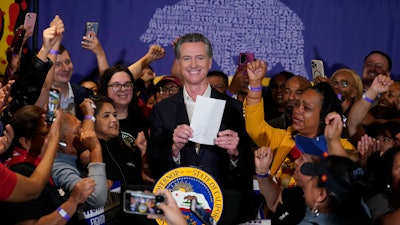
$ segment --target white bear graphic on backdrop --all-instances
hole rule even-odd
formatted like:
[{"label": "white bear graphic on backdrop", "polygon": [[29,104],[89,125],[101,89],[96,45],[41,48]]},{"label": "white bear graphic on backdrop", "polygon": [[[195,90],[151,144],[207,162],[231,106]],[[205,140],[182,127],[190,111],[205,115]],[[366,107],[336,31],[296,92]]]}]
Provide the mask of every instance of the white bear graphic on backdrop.
[{"label": "white bear graphic on backdrop", "polygon": [[209,38],[213,45],[214,54],[213,58],[222,71],[230,75],[234,74],[237,64],[233,59],[238,57],[240,52],[254,52],[257,59],[267,60],[270,69],[279,64],[286,70],[307,77],[304,62],[304,39],[302,33],[304,29],[303,23],[297,15],[283,3],[277,0],[183,0],[174,5],[158,8],[150,21],[149,26],[145,33],[141,35],[140,40],[145,43],[155,43],[165,46],[170,45],[175,38],[187,33],[199,32]]}]

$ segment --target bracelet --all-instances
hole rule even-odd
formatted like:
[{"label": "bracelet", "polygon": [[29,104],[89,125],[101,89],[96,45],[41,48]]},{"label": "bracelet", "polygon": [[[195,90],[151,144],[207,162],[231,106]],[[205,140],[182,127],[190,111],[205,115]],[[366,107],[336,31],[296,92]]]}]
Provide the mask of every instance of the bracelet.
[{"label": "bracelet", "polygon": [[367,102],[369,103],[373,103],[374,101],[374,100],[366,96],[366,94],[365,92],[362,96],[362,99]]},{"label": "bracelet", "polygon": [[262,95],[261,97],[252,97],[248,95],[245,97],[252,99],[262,99]]},{"label": "bracelet", "polygon": [[58,206],[57,211],[61,217],[62,217],[67,221],[69,221],[71,218],[69,214],[68,216],[68,214],[65,210],[60,207],[59,208]]},{"label": "bracelet", "polygon": [[263,86],[256,87],[252,87],[249,85],[248,84],[248,89],[252,91],[257,92],[262,91],[263,87]]},{"label": "bracelet", "polygon": [[257,174],[255,175],[259,178],[265,178],[270,177],[270,171],[269,171],[265,174]]},{"label": "bracelet", "polygon": [[93,116],[84,116],[84,119],[89,119],[93,121],[94,123],[96,120],[97,119]]},{"label": "bracelet", "polygon": [[59,55],[60,53],[60,51],[58,50],[51,49],[49,52],[50,54]]}]

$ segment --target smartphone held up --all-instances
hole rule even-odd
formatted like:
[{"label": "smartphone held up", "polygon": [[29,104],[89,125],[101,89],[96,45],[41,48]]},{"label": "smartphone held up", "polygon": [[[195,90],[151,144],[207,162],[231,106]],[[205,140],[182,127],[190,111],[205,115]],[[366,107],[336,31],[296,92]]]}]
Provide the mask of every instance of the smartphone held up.
[{"label": "smartphone held up", "polygon": [[246,66],[248,62],[253,62],[255,60],[255,56],[254,53],[248,52],[243,52],[239,54],[238,70],[240,71],[241,70]]},{"label": "smartphone held up", "polygon": [[36,22],[37,14],[32,12],[27,12],[29,13],[26,13],[23,27],[26,29],[28,35],[29,34],[31,36],[34,30]]},{"label": "smartphone held up", "polygon": [[150,193],[139,191],[126,190],[123,194],[123,209],[125,213],[144,215],[152,214],[163,215],[163,211],[161,209],[157,208],[157,203],[165,201],[163,196],[157,196],[151,193]]},{"label": "smartphone held up", "polygon": [[92,38],[91,32],[92,34],[92,32],[96,34],[97,36],[98,30],[98,22],[87,22],[85,28],[85,36],[89,38]]},{"label": "smartphone held up", "polygon": [[311,64],[313,79],[315,80],[316,77],[320,76],[325,77],[323,61],[321,60],[313,59],[312,61],[311,59]]},{"label": "smartphone held up", "polygon": [[57,89],[52,88],[49,92],[49,98],[47,108],[46,117],[46,121],[48,125],[51,125],[53,122],[55,118],[55,113],[59,106],[60,96],[60,91]]}]

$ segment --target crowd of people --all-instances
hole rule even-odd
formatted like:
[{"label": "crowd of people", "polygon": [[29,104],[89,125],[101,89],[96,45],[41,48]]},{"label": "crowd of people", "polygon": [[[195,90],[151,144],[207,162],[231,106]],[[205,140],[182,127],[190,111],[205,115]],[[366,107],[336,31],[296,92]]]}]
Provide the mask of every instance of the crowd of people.
[{"label": "crowd of people", "polygon": [[[221,188],[224,198],[224,210],[218,224],[239,224],[259,218],[260,204],[264,215],[263,219],[271,219],[272,224],[327,224],[331,225],[362,224],[396,224],[400,218],[400,82],[391,78],[392,59],[384,52],[373,50],[365,57],[361,76],[349,68],[342,68],[327,76],[318,76],[312,81],[288,71],[283,71],[271,77],[269,86],[262,86],[267,73],[267,63],[262,60],[255,60],[237,70],[231,81],[222,71],[211,71],[213,54],[212,43],[200,33],[185,34],[173,41],[175,58],[170,75],[163,76],[156,84],[156,68],[152,68],[151,63],[164,57],[165,51],[160,45],[152,45],[144,56],[129,66],[117,65],[110,66],[99,39],[94,32],[82,38],[82,48],[91,51],[97,59],[99,75],[97,80],[85,80],[78,84],[70,83],[73,72],[73,62],[67,49],[62,43],[65,23],[56,15],[43,33],[43,44],[40,50],[31,56],[20,53],[8,56],[9,63],[0,92],[0,102],[2,135],[0,139],[0,208],[3,213],[2,224],[85,224],[81,217],[85,212],[109,206],[114,190],[134,186],[149,190],[166,172],[179,167],[194,166],[210,174]],[[223,100],[225,104],[219,129],[213,144],[202,144],[192,141],[194,134],[191,121],[198,96]],[[188,224],[168,189],[162,189],[154,194],[164,196],[165,201],[157,205],[164,213],[163,219],[173,225]],[[105,215],[110,224],[124,224],[129,223],[156,224],[157,215],[139,216],[126,216],[118,205],[113,213]],[[47,120],[49,92],[56,88],[61,96],[54,120]],[[261,195],[252,190],[254,179],[258,184]],[[24,42],[32,35],[27,32]],[[11,46],[7,53],[14,53]],[[20,63],[29,59],[29,63]]]}]

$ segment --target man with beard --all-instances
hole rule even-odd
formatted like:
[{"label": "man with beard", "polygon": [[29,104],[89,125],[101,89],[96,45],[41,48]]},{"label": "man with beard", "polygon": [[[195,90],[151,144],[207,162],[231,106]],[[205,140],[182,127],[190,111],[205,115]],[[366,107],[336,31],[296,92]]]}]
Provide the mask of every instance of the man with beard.
[{"label": "man with beard", "polygon": [[285,86],[283,97],[284,107],[284,113],[280,116],[274,119],[267,121],[272,127],[276,128],[287,129],[292,123],[292,115],[293,109],[297,101],[298,97],[302,94],[304,90],[311,86],[311,84],[307,79],[303,77],[298,75],[290,78],[286,81]]},{"label": "man with beard", "polygon": [[362,80],[365,92],[369,87],[370,87],[375,77],[381,74],[390,77],[391,73],[392,63],[391,57],[385,53],[380,51],[374,50],[369,53],[364,59],[363,69],[362,76]]}]

